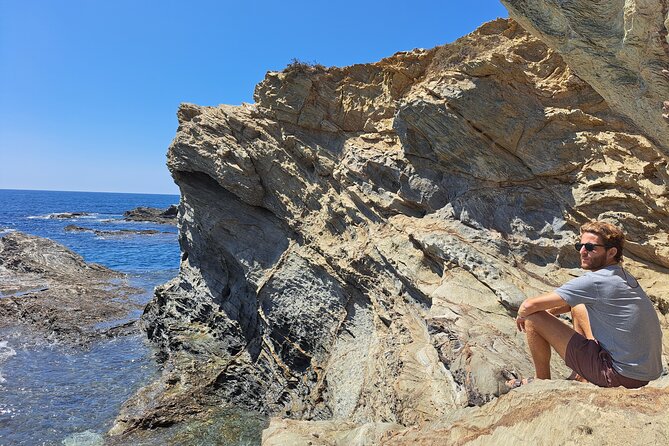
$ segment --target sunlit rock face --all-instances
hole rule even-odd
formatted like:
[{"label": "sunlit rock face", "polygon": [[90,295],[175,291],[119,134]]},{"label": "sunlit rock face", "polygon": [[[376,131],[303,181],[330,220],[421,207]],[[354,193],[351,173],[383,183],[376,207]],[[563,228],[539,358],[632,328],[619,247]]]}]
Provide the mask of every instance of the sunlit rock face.
[{"label": "sunlit rock face", "polygon": [[[465,407],[483,405],[499,396],[507,378],[533,373],[522,334],[517,333],[512,313],[524,298],[551,290],[580,272],[574,245],[580,224],[598,217],[623,225],[629,238],[625,264],[657,303],[665,329],[669,290],[668,188],[667,159],[656,135],[611,106],[552,49],[510,20],[497,20],[447,46],[396,54],[377,63],[338,68],[294,64],[282,72],[270,72],[255,90],[255,105],[207,107],[185,104],[179,109],[179,128],[168,154],[168,165],[182,192],[179,216],[182,259],[179,277],[158,289],[143,318],[150,339],[159,346],[166,366],[162,379],[140,392],[119,416],[114,432],[172,423],[212,406],[229,403],[283,417],[307,420],[345,420],[349,423],[374,423],[379,437],[389,429],[445,418]],[[556,377],[568,372],[555,361]]]},{"label": "sunlit rock face", "polygon": [[662,102],[669,100],[669,42],[668,38],[669,4],[668,0],[599,0],[595,1],[577,0],[502,0],[512,18],[547,44],[558,51],[576,74],[591,85],[607,102],[611,108],[625,115],[659,146],[666,159],[669,155],[669,125],[662,117]]}]

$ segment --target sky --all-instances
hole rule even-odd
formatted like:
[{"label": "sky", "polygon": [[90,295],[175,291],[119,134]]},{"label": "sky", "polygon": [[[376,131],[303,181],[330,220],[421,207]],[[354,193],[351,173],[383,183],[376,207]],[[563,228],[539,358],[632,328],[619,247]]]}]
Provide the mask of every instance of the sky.
[{"label": "sky", "polygon": [[181,102],[207,105],[252,103],[254,86],[264,78],[266,72],[281,70],[294,59],[335,67],[376,61],[400,51],[432,47],[454,41],[487,21],[509,15],[498,0],[339,1],[335,2],[314,1],[114,0],[0,0],[0,189],[64,190],[179,194],[166,166],[166,151],[178,127],[176,112]]}]

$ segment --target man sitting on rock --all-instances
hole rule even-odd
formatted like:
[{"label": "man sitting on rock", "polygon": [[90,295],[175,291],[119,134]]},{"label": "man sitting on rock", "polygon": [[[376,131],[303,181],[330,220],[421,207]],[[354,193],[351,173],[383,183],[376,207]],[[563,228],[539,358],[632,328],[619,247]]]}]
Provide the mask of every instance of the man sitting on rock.
[{"label": "man sitting on rock", "polygon": [[[625,234],[620,229],[608,223],[595,221],[582,225],[580,242],[575,245],[580,254],[581,267],[589,272],[568,282],[552,292],[525,300],[520,306],[516,321],[518,329],[525,332],[538,379],[550,379],[551,346],[565,361],[566,365],[588,382],[604,387],[615,387],[638,388],[659,377],[662,372],[661,354],[662,349],[660,324],[653,305],[635,278],[621,267]],[[582,303],[587,310],[587,318],[575,317],[583,327],[577,332],[553,315],[567,312]],[[529,380],[511,380],[506,383],[511,388],[526,384]],[[588,330],[588,318],[592,336],[587,336]]]}]

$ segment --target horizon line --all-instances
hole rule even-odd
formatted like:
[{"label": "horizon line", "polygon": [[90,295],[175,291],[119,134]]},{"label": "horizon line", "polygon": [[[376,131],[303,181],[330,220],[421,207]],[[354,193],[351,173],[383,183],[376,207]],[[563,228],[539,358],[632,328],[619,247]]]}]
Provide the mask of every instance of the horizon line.
[{"label": "horizon line", "polygon": [[114,194],[123,194],[146,195],[153,195],[180,196],[180,193],[166,193],[144,192],[130,192],[108,191],[102,191],[80,190],[67,190],[45,189],[24,189],[10,188],[0,187],[0,191],[19,191],[42,192],[59,192],[82,193],[91,193]]}]

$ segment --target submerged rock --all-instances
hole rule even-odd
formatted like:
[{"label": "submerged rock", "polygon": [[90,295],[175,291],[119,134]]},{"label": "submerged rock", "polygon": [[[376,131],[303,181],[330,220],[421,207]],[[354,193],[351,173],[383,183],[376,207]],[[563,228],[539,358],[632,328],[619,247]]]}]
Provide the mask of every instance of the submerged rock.
[{"label": "submerged rock", "polygon": [[149,207],[139,207],[129,211],[124,212],[124,220],[129,221],[142,221],[158,223],[168,223],[175,224],[178,212],[178,206],[172,205],[166,209],[153,208]]},{"label": "submerged rock", "polygon": [[0,330],[19,330],[26,336],[74,345],[84,345],[96,338],[136,332],[135,322],[127,316],[141,307],[129,298],[143,290],[128,286],[122,274],[97,264],[85,262],[80,256],[61,245],[48,239],[15,232],[0,237]]},{"label": "submerged rock", "polygon": [[116,236],[139,235],[153,235],[161,233],[168,233],[168,232],[149,229],[145,230],[128,229],[112,230],[101,230],[73,225],[69,225],[64,228],[65,231],[72,232],[89,232],[93,233],[98,236]]},{"label": "submerged rock", "polygon": [[[447,46],[398,54],[373,64],[328,69],[294,64],[281,73],[270,72],[256,88],[254,105],[207,107],[185,104],[178,110],[179,128],[168,153],[168,165],[181,191],[179,222],[182,257],[179,277],[159,288],[142,316],[149,338],[159,346],[165,366],[161,380],[141,390],[119,415],[113,433],[175,423],[217,405],[231,404],[280,417],[327,423],[335,431],[346,430],[343,438],[382,438],[399,427],[454,423],[455,414],[471,414],[521,402],[522,391],[502,397],[505,379],[533,374],[523,335],[516,331],[513,312],[524,298],[551,290],[579,273],[577,252],[573,248],[579,225],[591,219],[605,219],[621,225],[628,234],[625,264],[656,302],[668,345],[669,273],[669,177],[663,143],[603,97],[563,62],[563,57],[511,20],[496,20]],[[568,374],[558,357],[553,370],[556,377]],[[628,397],[614,391],[602,394],[604,400]],[[545,383],[561,392],[563,383]],[[291,428],[301,423],[276,421]]]},{"label": "submerged rock", "polygon": [[62,213],[57,213],[49,214],[48,217],[50,219],[76,219],[82,217],[88,216],[91,214],[84,212],[66,212]]}]

